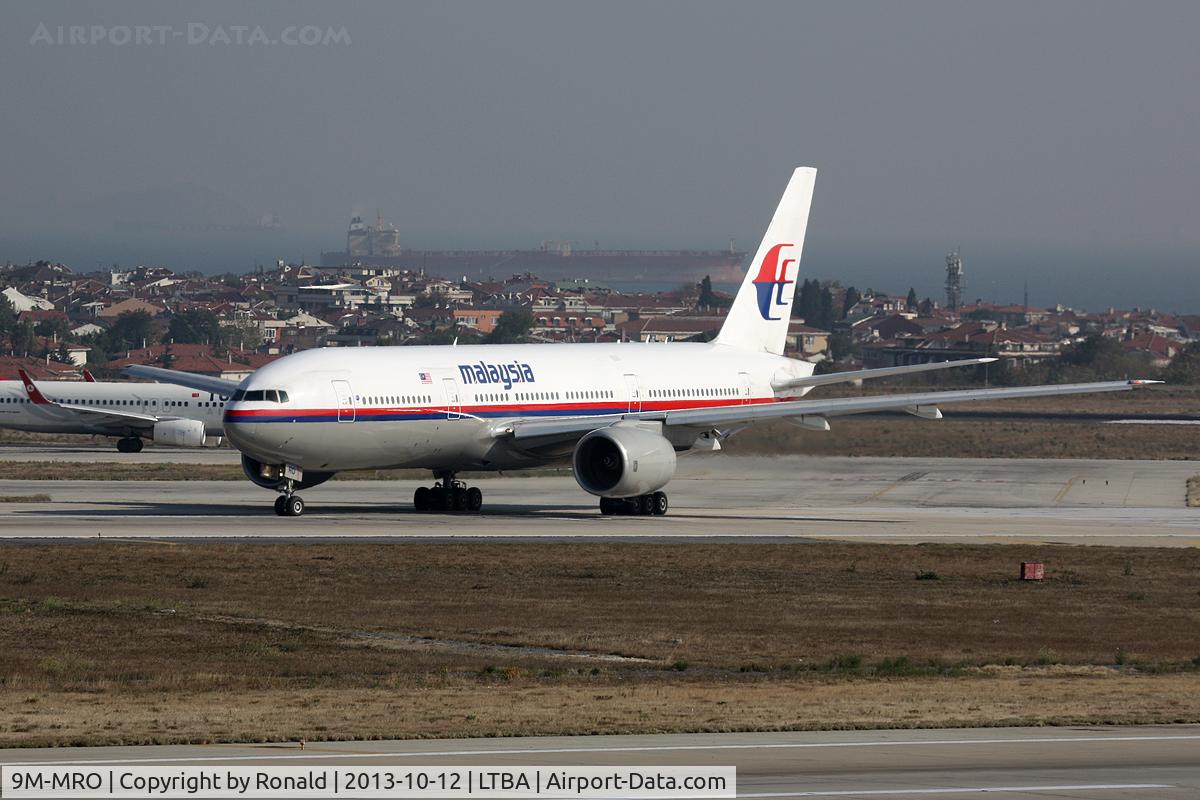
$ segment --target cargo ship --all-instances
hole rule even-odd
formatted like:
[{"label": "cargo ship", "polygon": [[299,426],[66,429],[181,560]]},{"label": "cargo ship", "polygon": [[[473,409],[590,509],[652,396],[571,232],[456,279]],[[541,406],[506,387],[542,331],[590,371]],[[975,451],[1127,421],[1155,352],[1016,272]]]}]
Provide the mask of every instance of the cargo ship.
[{"label": "cargo ship", "polygon": [[415,250],[402,247],[398,231],[380,217],[373,226],[356,215],[349,225],[346,250],[321,253],[321,267],[333,268],[357,264],[405,269],[448,278],[488,279],[528,272],[550,280],[589,280],[601,282],[639,282],[674,285],[699,281],[707,275],[717,284],[738,283],[743,275],[747,254],[733,249],[725,250],[633,250],[581,249],[570,242],[545,241],[535,250]]}]

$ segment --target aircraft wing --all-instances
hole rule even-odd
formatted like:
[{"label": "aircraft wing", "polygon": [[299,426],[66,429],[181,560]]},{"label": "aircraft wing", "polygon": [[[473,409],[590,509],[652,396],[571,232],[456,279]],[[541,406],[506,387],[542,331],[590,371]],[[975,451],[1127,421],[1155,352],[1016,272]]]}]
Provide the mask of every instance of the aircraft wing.
[{"label": "aircraft wing", "polygon": [[692,425],[715,426],[777,418],[811,416],[831,417],[900,409],[921,416],[941,416],[933,414],[940,405],[986,400],[995,400],[1125,391],[1158,381],[1127,380],[1123,381],[932,392],[794,401],[755,405],[674,411],[666,412],[665,423],[669,425]]},{"label": "aircraft wing", "polygon": [[238,387],[240,382],[217,378],[181,371],[142,365],[131,365],[124,368],[122,372],[133,377],[144,378],[164,383],[170,383],[225,396],[231,396]]},{"label": "aircraft wing", "polygon": [[130,411],[96,407],[53,401],[45,397],[24,369],[18,369],[19,375],[30,400],[35,405],[52,407],[76,413],[87,423],[99,426],[122,426],[138,428],[150,428],[157,422],[166,419],[176,419],[176,416],[160,416]]},{"label": "aircraft wing", "polygon": [[791,379],[773,384],[773,388],[778,391],[878,378],[907,375],[958,367],[972,366],[999,361],[994,357],[985,357],[920,364],[821,374]]},{"label": "aircraft wing", "polygon": [[632,414],[545,420],[514,420],[498,422],[492,431],[495,436],[511,435],[515,440],[564,438],[608,426],[619,420],[661,421],[664,425],[704,428],[715,428],[742,425],[763,420],[785,418],[807,418],[814,422],[829,417],[893,410],[905,411],[924,418],[936,419],[942,417],[938,406],[966,402],[1122,391],[1127,391],[1160,381],[1127,380],[1106,382],[897,394],[864,397],[790,401],[672,411],[652,411]]}]

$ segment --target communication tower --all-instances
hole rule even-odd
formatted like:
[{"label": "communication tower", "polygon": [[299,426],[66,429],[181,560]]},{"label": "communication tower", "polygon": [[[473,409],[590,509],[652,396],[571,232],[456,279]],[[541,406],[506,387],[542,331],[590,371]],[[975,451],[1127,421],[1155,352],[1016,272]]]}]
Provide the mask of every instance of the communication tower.
[{"label": "communication tower", "polygon": [[945,284],[946,300],[946,309],[957,312],[961,304],[965,287],[963,264],[959,250],[957,248],[946,256],[946,280]]}]

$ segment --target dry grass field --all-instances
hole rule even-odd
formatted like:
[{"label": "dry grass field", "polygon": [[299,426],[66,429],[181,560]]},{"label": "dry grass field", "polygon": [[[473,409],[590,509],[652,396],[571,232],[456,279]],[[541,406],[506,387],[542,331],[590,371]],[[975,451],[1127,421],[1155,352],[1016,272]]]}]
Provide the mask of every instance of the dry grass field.
[{"label": "dry grass field", "polygon": [[[108,542],[0,547],[0,745],[623,732],[646,731],[1200,720],[1200,550],[993,546],[542,544],[132,544]],[[1021,559],[1047,562],[1047,580],[1025,584],[1014,578]]]}]

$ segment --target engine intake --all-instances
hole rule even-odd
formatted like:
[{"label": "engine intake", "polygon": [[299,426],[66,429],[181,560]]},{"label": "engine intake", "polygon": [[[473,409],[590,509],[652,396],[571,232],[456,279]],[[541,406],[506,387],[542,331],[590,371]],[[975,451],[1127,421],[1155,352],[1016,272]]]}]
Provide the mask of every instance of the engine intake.
[{"label": "engine intake", "polygon": [[191,419],[177,419],[157,422],[153,425],[152,436],[154,441],[161,444],[192,447],[202,447],[206,442],[205,427],[203,421]]},{"label": "engine intake", "polygon": [[639,496],[655,491],[666,485],[674,475],[676,464],[675,450],[669,441],[657,433],[634,427],[613,426],[592,431],[583,437],[576,445],[573,457],[574,475],[579,486],[593,495],[618,498]]},{"label": "engine intake", "polygon": [[[249,480],[259,487],[271,490],[280,490],[283,485],[282,466],[273,464],[265,464],[243,454],[241,463],[245,474]],[[297,490],[307,489],[325,482],[337,474],[332,472],[315,472],[305,471],[301,482],[294,487]]]}]

